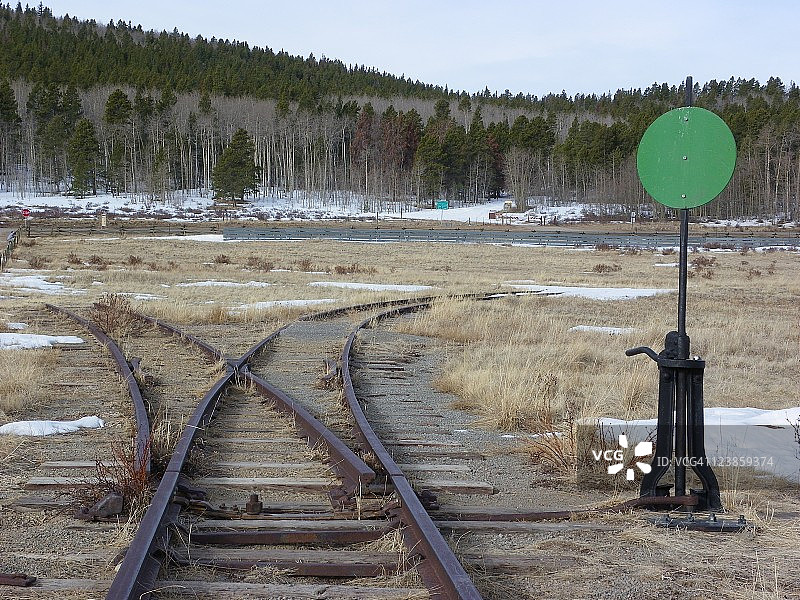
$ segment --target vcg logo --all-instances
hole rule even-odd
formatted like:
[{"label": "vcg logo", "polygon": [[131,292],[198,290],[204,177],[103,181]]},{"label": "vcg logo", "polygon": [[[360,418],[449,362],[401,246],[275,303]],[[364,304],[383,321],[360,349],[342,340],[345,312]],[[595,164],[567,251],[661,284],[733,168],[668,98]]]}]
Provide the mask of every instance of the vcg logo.
[{"label": "vcg logo", "polygon": [[[624,459],[624,450],[629,449],[629,443],[625,434],[621,434],[618,439],[619,443],[619,448],[614,450],[610,449],[602,450],[592,450],[592,455],[597,462],[604,461],[610,463],[607,468],[607,473],[612,476],[626,469],[626,479],[629,481],[634,481],[635,471],[631,466],[627,468]],[[653,444],[649,441],[638,443],[634,449],[634,457],[638,458],[650,455],[653,451]],[[644,474],[651,472],[651,465],[647,463],[636,461],[635,466]]]}]

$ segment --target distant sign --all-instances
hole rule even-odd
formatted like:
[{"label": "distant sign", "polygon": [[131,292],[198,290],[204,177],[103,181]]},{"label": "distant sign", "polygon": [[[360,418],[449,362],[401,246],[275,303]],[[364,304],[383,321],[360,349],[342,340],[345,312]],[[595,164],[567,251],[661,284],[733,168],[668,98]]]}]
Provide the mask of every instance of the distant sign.
[{"label": "distant sign", "polygon": [[437,200],[436,203],[436,209],[444,210],[449,208],[449,204],[447,200]]},{"label": "distant sign", "polygon": [[23,218],[27,218],[30,217],[30,210],[26,208],[24,210],[23,208],[21,215],[22,213]]}]

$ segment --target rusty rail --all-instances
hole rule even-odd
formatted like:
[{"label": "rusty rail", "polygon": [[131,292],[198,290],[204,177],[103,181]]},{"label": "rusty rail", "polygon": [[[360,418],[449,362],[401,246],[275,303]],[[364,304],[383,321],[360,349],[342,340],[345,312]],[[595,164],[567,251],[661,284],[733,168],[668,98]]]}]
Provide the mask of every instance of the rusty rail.
[{"label": "rusty rail", "polygon": [[237,374],[229,366],[226,372],[203,397],[183,431],[149,507],[125,556],[106,596],[107,600],[133,600],[138,599],[153,591],[161,563],[156,554],[162,552],[169,545],[169,529],[175,523],[181,507],[172,500],[183,467],[197,435],[210,421],[219,399],[227,386],[235,380]]},{"label": "rusty rail", "polygon": [[137,466],[149,473],[151,467],[150,462],[149,443],[150,439],[149,420],[140,388],[128,362],[116,342],[94,323],[69,310],[49,304],[44,305],[53,312],[63,314],[86,328],[96,339],[108,349],[114,360],[116,370],[127,385],[133,404],[136,424],[136,432],[134,454]]},{"label": "rusty rail", "polygon": [[297,425],[301,428],[308,438],[308,445],[313,448],[322,445],[329,455],[331,468],[347,482],[345,486],[349,492],[355,491],[373,481],[376,476],[374,471],[333,433],[293,399],[280,389],[273,386],[263,379],[245,370],[242,376],[250,383],[263,395],[272,400],[277,408],[294,416]]},{"label": "rusty rail", "polygon": [[136,312],[131,313],[137,318],[158,327],[187,341],[201,350],[210,358],[215,361],[225,360],[224,354],[216,348],[193,335],[183,331],[174,326],[153,317]]},{"label": "rusty rail", "polygon": [[[331,457],[331,466],[349,485],[353,490],[374,480],[375,473],[338,438],[286,394],[249,372],[246,363],[281,333],[282,328],[251,347],[242,357],[226,360],[226,372],[203,397],[183,431],[156,492],[106,596],[107,600],[135,600],[153,590],[161,563],[158,557],[169,544],[170,528],[176,521],[181,508],[173,498],[183,466],[200,431],[204,430],[213,417],[218,401],[228,386],[240,379],[246,379],[261,393],[274,401],[278,408],[294,414],[298,424],[306,433],[309,445],[323,444]],[[213,360],[226,359],[221,351],[196,337],[160,320],[136,313],[136,316],[155,325],[165,331],[179,336],[205,353]]]},{"label": "rusty rail", "polygon": [[[346,481],[346,487],[351,491],[368,484],[375,479],[375,472],[331,431],[286,393],[249,371],[246,364],[267,345],[276,339],[288,325],[286,325],[255,344],[240,358],[227,360],[229,367],[242,378],[247,381],[262,395],[271,400],[279,410],[293,415],[297,424],[306,435],[310,447],[324,446],[330,457],[330,464],[334,471]],[[169,333],[177,335],[199,348],[205,353],[216,360],[224,359],[224,354],[209,344],[190,334],[183,332],[174,326],[155,318],[136,313],[137,317],[150,323]]]},{"label": "rusty rail", "polygon": [[421,555],[423,559],[419,566],[424,580],[433,598],[437,600],[480,600],[481,596],[468,575],[429,516],[403,472],[383,445],[369,423],[355,394],[349,368],[350,356],[355,339],[360,330],[378,320],[426,308],[430,305],[429,301],[391,309],[362,321],[349,336],[342,353],[342,372],[344,393],[354,418],[358,437],[369,451],[373,453],[382,466],[395,488],[400,504],[400,519],[411,532],[411,539],[405,541],[412,553]]}]

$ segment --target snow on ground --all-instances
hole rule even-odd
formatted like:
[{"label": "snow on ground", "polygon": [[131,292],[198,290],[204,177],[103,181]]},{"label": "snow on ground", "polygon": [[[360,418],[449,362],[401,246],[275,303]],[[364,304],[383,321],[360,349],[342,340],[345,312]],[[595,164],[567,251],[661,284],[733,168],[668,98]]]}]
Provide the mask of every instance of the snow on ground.
[{"label": "snow on ground", "polygon": [[[412,220],[445,220],[477,223],[486,222],[490,222],[488,216],[490,212],[498,212],[503,210],[504,200],[498,200],[479,205],[466,207],[451,208],[446,210],[434,209],[426,209],[407,212],[403,212],[402,218]],[[385,214],[388,216],[400,218],[400,212],[394,212]]]},{"label": "snow on ground", "polygon": [[[177,195],[165,202],[157,202],[125,196],[99,195],[81,199],[55,194],[41,196],[28,194],[23,199],[15,192],[0,192],[0,213],[29,208],[34,218],[41,216],[69,216],[95,217],[103,211],[120,218],[146,217],[163,218],[176,221],[205,221],[219,218],[223,211],[214,205],[211,193],[197,190]],[[312,195],[306,198],[299,192],[292,197],[268,196],[250,199],[240,207],[224,209],[225,216],[233,219],[273,221],[318,220],[352,218],[364,220],[376,218],[376,211],[364,211],[365,206],[371,204],[362,194],[344,194],[336,199]],[[398,210],[400,203],[388,203],[389,210],[378,211],[378,216],[385,219],[444,220],[478,223],[502,222],[500,219],[489,221],[489,212],[499,213],[510,198],[502,198],[474,206],[439,209]],[[503,222],[514,224],[523,223],[550,224],[583,221],[587,214],[608,212],[609,206],[575,203],[551,207],[547,197],[529,198],[528,204],[531,208],[523,213],[509,213]],[[711,221],[703,224],[708,227],[741,227],[768,226],[772,223],[753,219]],[[620,205],[611,207],[627,220],[629,216],[628,207]],[[796,227],[799,223],[786,223],[783,227]]]},{"label": "snow on ground", "polygon": [[82,338],[75,336],[55,336],[35,334],[5,333],[0,333],[0,350],[7,350],[30,349],[50,347],[56,344],[80,344],[85,342]]},{"label": "snow on ground", "polygon": [[325,287],[331,287],[375,291],[385,291],[414,292],[432,289],[432,286],[422,285],[383,284],[348,282],[321,281],[317,282],[310,282],[308,286]]},{"label": "snow on ground", "polygon": [[228,243],[241,241],[245,240],[224,240],[222,234],[195,234],[197,235],[174,236],[141,236],[135,237],[132,239],[143,240],[161,240],[184,241],[211,242],[223,242]]},{"label": "snow on ground", "polygon": [[35,275],[28,274],[28,270],[9,269],[8,272],[0,273],[0,287],[10,287],[19,292],[41,293],[50,295],[73,294],[83,294],[87,290],[74,289],[66,288],[61,282],[48,280],[48,276],[39,274]]},{"label": "snow on ground", "polygon": [[[711,228],[734,228],[739,227],[743,228],[752,227],[768,227],[774,225],[775,223],[771,221],[767,221],[760,219],[750,218],[752,219],[743,219],[739,220],[733,219],[719,220],[699,223],[701,226]],[[796,222],[789,222],[782,225],[780,227],[789,228],[797,227],[800,223]]]},{"label": "snow on ground", "polygon": [[265,301],[240,305],[228,308],[229,312],[236,313],[251,310],[258,310],[279,307],[295,307],[310,306],[322,304],[326,304],[338,302],[338,300],[325,298],[323,299],[304,299],[282,300]]},{"label": "snow on ground", "polygon": [[[426,209],[407,212],[403,212],[402,218],[412,220],[444,220],[477,223],[521,223],[548,224],[581,221],[588,209],[585,205],[577,204],[571,204],[563,206],[548,206],[544,204],[538,205],[523,213],[506,213],[503,218],[500,214],[507,199],[501,199],[474,206],[450,208],[445,210],[437,209]],[[381,215],[398,218],[402,216],[398,212],[382,213]],[[489,219],[489,212],[495,213],[496,219]]]},{"label": "snow on ground", "polygon": [[272,284],[266,282],[254,281],[244,282],[246,283],[228,281],[210,280],[205,281],[177,283],[175,287],[266,287],[272,285]]},{"label": "snow on ground", "polygon": [[637,329],[633,328],[627,328],[619,327],[601,326],[579,325],[570,328],[568,332],[593,332],[602,333],[610,335],[622,335],[634,333]]},{"label": "snow on ground", "polygon": [[658,263],[654,264],[654,267],[669,267],[673,268],[679,266],[679,262],[675,262],[671,263]]},{"label": "snow on ground", "polygon": [[[767,410],[752,408],[721,408],[704,408],[705,438],[706,452],[712,466],[749,467],[786,478],[800,484],[800,450],[793,425],[797,424],[800,417],[800,407],[775,410]],[[597,424],[613,439],[625,432],[634,443],[655,438],[657,419],[625,421],[617,419],[603,418]]]},{"label": "snow on ground", "polygon": [[74,432],[81,428],[102,428],[105,422],[97,416],[88,416],[72,421],[61,421],[39,420],[11,422],[0,427],[0,434],[8,435],[27,436],[45,436],[62,433],[69,433]]},{"label": "snow on ground", "polygon": [[27,324],[23,322],[6,322],[4,326],[8,329],[15,330],[22,330],[28,328],[28,324]]},{"label": "snow on ground", "polygon": [[521,280],[517,281],[508,281],[503,283],[504,286],[511,287],[517,290],[546,295],[558,295],[564,297],[577,297],[600,300],[625,300],[670,293],[677,291],[672,289],[624,288],[610,288],[569,286],[537,285],[530,281]]},{"label": "snow on ground", "polygon": [[167,299],[166,296],[157,295],[149,293],[123,292],[118,292],[118,296],[119,295],[130,297],[138,301],[158,300]]}]

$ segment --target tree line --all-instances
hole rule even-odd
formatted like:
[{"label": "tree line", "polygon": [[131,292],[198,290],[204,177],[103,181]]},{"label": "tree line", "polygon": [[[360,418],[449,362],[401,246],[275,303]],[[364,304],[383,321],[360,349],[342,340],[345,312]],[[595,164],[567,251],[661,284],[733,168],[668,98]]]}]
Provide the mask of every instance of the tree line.
[{"label": "tree line", "polygon": [[[632,212],[662,214],[640,187],[635,166],[635,150],[644,130],[660,114],[682,103],[683,87],[665,84],[601,95],[545,96],[457,92],[334,61],[297,58],[236,42],[191,38],[179,32],[155,34],[121,22],[100,27],[92,21],[53,17],[49,9],[0,6],[0,189],[20,194],[126,194],[143,201],[179,203],[188,194],[213,194],[235,200],[254,195],[289,196],[301,204],[350,205],[355,201],[366,211],[425,205],[444,197],[457,206],[511,193],[521,209],[544,203],[585,202],[604,215]],[[756,80],[732,79],[695,85],[696,105],[716,112],[730,125],[738,146],[738,161],[732,182],[720,198],[702,209],[707,216],[797,219],[800,193],[800,89],[772,77],[764,86]],[[229,183],[239,176],[230,167],[241,162],[242,151],[253,159],[244,185]]]}]

